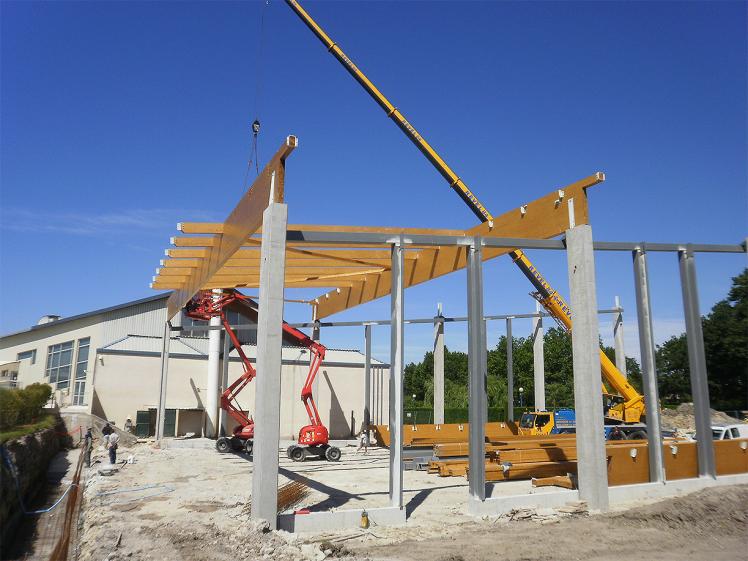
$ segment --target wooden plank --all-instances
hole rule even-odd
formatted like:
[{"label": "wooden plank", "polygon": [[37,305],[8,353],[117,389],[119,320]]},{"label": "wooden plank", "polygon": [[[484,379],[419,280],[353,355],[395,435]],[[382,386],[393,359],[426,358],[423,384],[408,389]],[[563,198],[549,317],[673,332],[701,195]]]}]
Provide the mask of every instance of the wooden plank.
[{"label": "wooden plank", "polygon": [[[321,257],[287,255],[286,262],[286,268],[309,267],[335,267],[346,266],[351,268],[372,267],[379,267],[384,270],[390,267],[390,259],[370,259],[358,261],[356,260]],[[180,267],[197,268],[201,266],[201,259],[193,259],[173,258],[161,260],[161,267]],[[254,267],[259,268],[259,258],[255,259],[241,258],[231,258],[225,263],[224,268],[235,267]]]},{"label": "wooden plank", "polygon": [[715,458],[716,471],[717,475],[727,475],[743,473],[748,473],[748,439],[737,439],[733,440],[723,440],[714,442]]},{"label": "wooden plank", "polygon": [[575,479],[568,475],[561,475],[557,476],[554,476],[538,478],[532,478],[532,486],[537,487],[554,486],[569,489],[576,489]]},{"label": "wooden plank", "polygon": [[[308,224],[288,224],[287,231],[333,232],[362,233],[378,233],[416,235],[438,235],[465,236],[465,231],[456,229],[440,229],[397,227],[363,226],[353,225],[330,225]],[[223,234],[224,224],[220,223],[194,222],[183,222],[178,224],[178,230],[183,233],[190,234]],[[261,227],[256,233],[262,233]]]},{"label": "wooden plank", "polygon": [[[285,287],[290,289],[313,288],[350,287],[357,283],[353,281],[334,280],[334,282],[328,281],[315,281],[306,280],[302,281],[286,281]],[[241,288],[259,288],[259,278],[255,281],[245,282],[238,282],[227,284],[224,282],[209,282],[203,285],[203,289],[218,289]],[[169,277],[164,277],[150,283],[150,287],[156,290],[170,290],[181,289],[184,285],[184,281],[162,280]]]},{"label": "wooden plank", "polygon": [[195,270],[190,279],[182,288],[173,292],[167,302],[167,319],[174,317],[199,289],[203,287],[236,251],[241,248],[245,240],[261,227],[263,212],[271,201],[282,202],[284,190],[285,161],[297,144],[297,137],[289,136],[281,146],[224,222],[223,232],[220,236],[210,237],[214,242],[203,266]]},{"label": "wooden plank", "polygon": [[[362,275],[380,272],[383,269],[377,269],[358,267],[316,267],[300,266],[296,266],[287,268],[287,275],[294,277],[310,277],[333,278],[343,276],[349,276]],[[259,276],[260,271],[259,267],[224,267],[215,273],[214,278],[225,277],[241,277],[246,276],[250,277]],[[157,270],[157,275],[168,276],[189,276],[196,268],[172,267],[165,267]]]},{"label": "wooden plank", "polygon": [[486,481],[499,481],[538,478],[565,475],[568,473],[576,473],[577,469],[576,462],[537,462],[510,466],[507,471],[499,469],[486,471]]},{"label": "wooden plank", "polygon": [[[604,174],[600,172],[562,188],[564,197],[559,200],[559,189],[524,206],[524,214],[520,207],[495,218],[492,227],[487,222],[465,232],[468,236],[535,238],[542,239],[552,238],[559,235],[569,228],[569,201],[572,201],[576,226],[589,223],[589,215],[586,189],[605,180]],[[418,252],[418,266],[414,271],[413,277],[406,280],[406,288],[447,274],[465,268],[467,248],[451,246],[449,247],[426,248]],[[322,319],[346,309],[389,294],[389,288],[385,286],[362,300],[351,299],[348,290],[333,294],[329,292],[324,302],[321,298],[317,311],[318,318]],[[509,252],[512,248],[483,248],[483,259],[487,260]],[[384,284],[388,284],[383,276]]]},{"label": "wooden plank", "polygon": [[[287,258],[301,259],[305,258],[314,259],[325,257],[340,260],[359,260],[376,262],[383,261],[389,262],[391,258],[389,250],[365,249],[328,249],[310,251],[289,249],[287,253]],[[168,248],[165,253],[167,257],[178,258],[204,258],[208,256],[208,250],[199,248]],[[233,259],[259,259],[260,253],[259,248],[243,248],[234,253]],[[416,259],[415,252],[406,252],[405,259]]]}]

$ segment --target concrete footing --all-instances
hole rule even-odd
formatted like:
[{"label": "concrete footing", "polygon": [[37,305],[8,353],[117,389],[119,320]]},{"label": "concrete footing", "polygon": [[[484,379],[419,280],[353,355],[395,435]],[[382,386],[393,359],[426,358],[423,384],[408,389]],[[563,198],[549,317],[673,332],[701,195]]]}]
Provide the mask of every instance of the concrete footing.
[{"label": "concrete footing", "polygon": [[[296,533],[303,532],[320,532],[338,530],[348,528],[360,528],[363,509],[347,509],[343,510],[320,512],[316,512],[305,514],[279,514],[278,519],[278,529]],[[393,526],[406,524],[406,512],[404,508],[390,507],[384,507],[366,510],[370,525]]]},{"label": "concrete footing", "polygon": [[[620,505],[638,500],[657,499],[681,495],[697,491],[701,489],[717,486],[748,484],[748,474],[718,476],[715,480],[710,477],[676,480],[664,483],[648,483],[616,486],[608,488],[608,497],[611,505]],[[484,501],[470,500],[467,504],[466,513],[471,516],[493,516],[503,514],[519,508],[557,508],[580,500],[578,490],[559,490],[557,491],[489,498]]]}]

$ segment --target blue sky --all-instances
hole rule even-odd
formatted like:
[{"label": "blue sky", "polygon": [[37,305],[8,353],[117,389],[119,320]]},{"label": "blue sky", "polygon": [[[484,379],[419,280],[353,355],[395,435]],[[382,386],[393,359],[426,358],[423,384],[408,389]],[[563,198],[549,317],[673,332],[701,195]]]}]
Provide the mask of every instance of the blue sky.
[{"label": "blue sky", "polygon": [[[288,161],[286,192],[290,222],[461,228],[472,227],[477,221],[438,174],[280,0],[265,6],[256,2],[2,2],[2,187],[0,239],[3,304],[0,333],[23,329],[47,313],[70,315],[150,295],[148,284],[178,221],[222,220],[241,194],[253,119],[261,118],[260,161],[266,162],[287,134],[297,134],[301,145]],[[599,170],[607,173],[608,181],[590,191],[593,232],[597,239],[736,243],[745,238],[748,213],[746,157],[746,2],[530,2],[305,2],[306,8],[443,156],[495,215]],[[683,330],[682,309],[676,259],[671,255],[651,256],[655,325],[658,341]],[[599,305],[607,308],[619,294],[627,313],[627,351],[637,357],[631,261],[627,254],[597,254]],[[486,313],[531,312],[530,286],[507,259],[485,265]],[[439,301],[448,315],[466,312],[465,279],[461,272],[406,292],[407,316],[432,316]],[[723,296],[747,261],[740,255],[699,255],[697,261],[702,313]],[[568,295],[566,264],[561,252],[534,252],[531,257],[561,293]],[[417,359],[430,345],[430,327],[412,327],[407,330],[409,360]],[[339,314],[337,320],[387,317],[387,299]],[[360,347],[362,329],[343,329],[324,335],[329,346]],[[464,349],[465,326],[449,326],[447,345]],[[375,351],[387,359],[388,332],[375,331]],[[287,305],[287,320],[309,319],[306,306]],[[259,21],[264,8],[264,41],[258,58]],[[503,326],[490,326],[489,345],[503,332]],[[602,318],[601,335],[609,340],[609,322]],[[518,322],[516,336],[530,329]]]}]

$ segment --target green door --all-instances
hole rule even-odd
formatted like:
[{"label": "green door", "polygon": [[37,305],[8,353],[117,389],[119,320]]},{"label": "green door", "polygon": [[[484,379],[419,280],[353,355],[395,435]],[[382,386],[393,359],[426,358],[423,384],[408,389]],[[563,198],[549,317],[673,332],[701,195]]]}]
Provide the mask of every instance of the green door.
[{"label": "green door", "polygon": [[165,409],[164,430],[164,437],[175,437],[176,421],[176,409]]},{"label": "green door", "polygon": [[136,411],[136,436],[140,438],[145,438],[151,436],[150,425],[151,427],[150,418],[150,410],[145,410],[141,411]]}]

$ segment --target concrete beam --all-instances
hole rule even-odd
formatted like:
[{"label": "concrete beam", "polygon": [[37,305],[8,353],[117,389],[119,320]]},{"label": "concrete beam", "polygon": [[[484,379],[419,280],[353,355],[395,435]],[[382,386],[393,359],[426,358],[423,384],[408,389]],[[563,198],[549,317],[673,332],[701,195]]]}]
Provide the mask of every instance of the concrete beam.
[{"label": "concrete beam", "polygon": [[444,343],[444,324],[441,304],[438,304],[437,317],[435,317],[434,324],[433,373],[433,392],[434,424],[444,424],[444,360],[445,356]]},{"label": "concrete beam", "polygon": [[[546,410],[545,391],[544,354],[544,332],[542,316],[533,318],[533,332],[532,336],[533,342],[533,361],[534,383],[534,406],[536,410]],[[537,313],[541,313],[541,305],[536,300],[535,304]]]},{"label": "concrete beam", "polygon": [[255,430],[253,458],[252,499],[251,518],[266,521],[272,529],[277,529],[278,454],[279,450],[282,347],[282,328],[284,301],[285,252],[287,218],[287,205],[280,203],[271,203],[263,214],[263,235],[261,251],[261,278],[259,300],[257,344],[257,371],[262,374],[256,377]]},{"label": "concrete beam", "polygon": [[571,307],[573,314],[572,339],[577,445],[579,490],[580,498],[588,502],[589,508],[594,511],[607,511],[609,506],[605,447],[603,405],[600,393],[601,375],[599,357],[599,332],[592,233],[590,225],[582,225],[567,230],[566,235]]},{"label": "concrete beam", "polygon": [[643,379],[646,414],[650,482],[664,483],[665,475],[662,445],[661,418],[660,414],[655,357],[655,346],[653,330],[646,253],[641,250],[635,250],[633,254],[634,274],[640,346],[642,379]]}]

